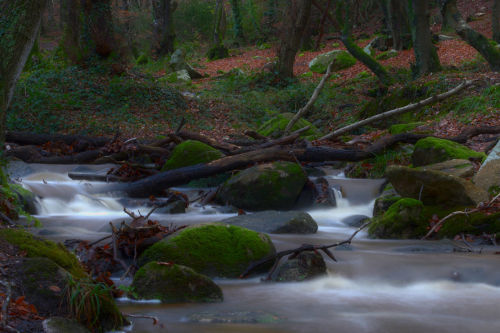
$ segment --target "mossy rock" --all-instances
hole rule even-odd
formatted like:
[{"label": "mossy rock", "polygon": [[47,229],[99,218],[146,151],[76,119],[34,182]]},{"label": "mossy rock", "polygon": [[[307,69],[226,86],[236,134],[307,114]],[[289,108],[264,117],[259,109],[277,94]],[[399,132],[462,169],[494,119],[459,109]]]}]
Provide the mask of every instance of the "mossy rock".
[{"label": "mossy rock", "polygon": [[219,302],[223,300],[223,296],[221,288],[210,279],[188,267],[180,265],[174,265],[168,266],[159,264],[156,262],[150,262],[139,269],[135,275],[132,285],[133,291],[139,299],[158,299],[165,303],[195,302]]},{"label": "mossy rock", "polygon": [[388,210],[381,216],[375,218],[370,226],[368,231],[371,236],[382,238],[396,238],[401,239],[418,238],[425,232],[428,225],[425,221],[423,214],[424,206],[421,201],[409,198],[402,198],[390,206]]},{"label": "mossy rock", "polygon": [[43,321],[42,325],[45,333],[90,333],[90,331],[76,321],[67,318],[59,317],[52,317]]},{"label": "mossy rock", "polygon": [[192,268],[202,274],[213,277],[237,278],[251,262],[259,260],[275,253],[275,249],[269,237],[265,234],[255,232],[244,228],[217,223],[192,226],[182,230],[171,236],[153,245],[144,252],[139,259],[139,265],[142,266],[153,261],[169,261]]},{"label": "mossy rock", "polygon": [[332,71],[337,71],[351,67],[356,63],[356,59],[351,55],[347,52],[342,50],[333,50],[323,54],[318,55],[317,57],[310,61],[309,66],[312,72],[324,74],[327,70],[329,64],[333,61]]},{"label": "mossy rock", "polygon": [[273,281],[280,282],[285,282],[304,281],[323,276],[327,274],[326,264],[321,254],[313,252],[302,252],[295,258],[284,261],[277,269],[271,278]]},{"label": "mossy rock", "polygon": [[425,125],[425,123],[423,122],[414,122],[410,123],[402,124],[397,124],[393,125],[389,128],[389,132],[394,135],[397,134],[406,133],[411,132],[418,127]]},{"label": "mossy rock", "polygon": [[307,177],[299,164],[288,162],[273,162],[275,163],[258,165],[247,169],[240,172],[226,181],[219,191],[216,198],[218,202],[224,204],[228,203],[236,207],[252,211],[271,210],[288,210],[292,209],[307,181]]},{"label": "mossy rock", "polygon": [[18,198],[18,202],[22,207],[23,210],[27,213],[32,214],[36,214],[37,212],[36,204],[35,204],[37,196],[30,191],[18,184],[9,184],[9,189],[16,194]]},{"label": "mossy rock", "polygon": [[137,59],[136,60],[136,64],[139,65],[144,65],[148,63],[149,63],[149,56],[145,53],[141,53]]},{"label": "mossy rock", "polygon": [[474,174],[474,166],[471,161],[467,160],[459,159],[450,160],[434,164],[418,167],[415,169],[422,170],[432,170],[439,171],[455,176],[455,177],[466,178],[472,177]]},{"label": "mossy rock", "polygon": [[23,258],[15,265],[14,270],[16,272],[18,285],[15,286],[19,293],[25,296],[27,301],[36,307],[40,315],[45,316],[61,315],[65,316],[69,314],[68,305],[65,298],[67,283],[70,273],[48,258],[36,257],[38,258]]},{"label": "mossy rock", "polygon": [[488,193],[471,182],[461,178],[439,171],[393,165],[386,168],[386,177],[394,187],[399,195],[406,197],[417,199],[421,199],[426,205],[465,206],[475,206],[481,202],[488,202]]},{"label": "mossy rock", "polygon": [[162,167],[162,171],[171,170],[193,165],[207,163],[225,156],[222,152],[202,142],[194,140],[188,140],[181,143],[175,147],[170,157]]},{"label": "mossy rock", "polygon": [[50,259],[73,275],[74,277],[79,278],[86,277],[87,275],[75,255],[71,253],[61,244],[57,244],[51,241],[39,239],[25,231],[20,229],[0,229],[0,237],[9,243],[26,252],[28,257],[42,257]]},{"label": "mossy rock", "polygon": [[396,50],[392,49],[387,51],[382,52],[376,56],[376,60],[385,60],[398,56],[399,53]]},{"label": "mossy rock", "polygon": [[488,192],[492,197],[500,192],[500,140],[491,151],[486,159],[483,163],[480,169],[474,178],[474,183],[478,186],[488,191]]},{"label": "mossy rock", "polygon": [[[276,138],[280,137],[283,133],[290,120],[294,117],[294,113],[284,113],[280,114],[264,123],[257,131],[260,134],[267,137]],[[296,124],[292,127],[291,132],[301,129],[307,126],[310,126],[309,130],[306,131],[301,134],[300,138],[306,138],[311,140],[319,138],[321,136],[321,132],[313,125],[308,121],[302,118],[295,123]]]},{"label": "mossy rock", "polygon": [[443,139],[431,137],[427,137],[418,141],[415,145],[415,148],[412,157],[412,162],[414,166],[421,166],[445,161],[455,159],[464,159],[462,160],[475,159],[481,161],[487,158],[483,152],[477,152],[455,142]]}]

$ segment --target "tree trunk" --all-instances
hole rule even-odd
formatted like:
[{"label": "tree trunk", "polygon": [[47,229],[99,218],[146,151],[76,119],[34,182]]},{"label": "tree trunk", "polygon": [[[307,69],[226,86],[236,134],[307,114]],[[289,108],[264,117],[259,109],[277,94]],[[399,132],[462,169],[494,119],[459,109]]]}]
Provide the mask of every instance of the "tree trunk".
[{"label": "tree trunk", "polygon": [[173,18],[173,13],[177,7],[177,2],[169,0],[153,0],[152,4],[153,6],[153,16],[155,29],[156,51],[160,57],[173,52],[174,50],[175,32]]},{"label": "tree trunk", "polygon": [[488,39],[483,35],[477,32],[470,27],[463,18],[457,8],[456,4],[456,0],[444,0],[441,9],[442,17],[446,16],[457,33],[460,37],[479,52],[486,60],[489,64],[492,70],[496,71],[500,71],[500,51],[496,46],[492,45]]},{"label": "tree trunk", "polygon": [[404,48],[404,38],[407,38],[410,34],[409,20],[408,19],[406,2],[399,0],[388,0],[388,7],[389,21],[388,21],[392,36],[393,40],[393,48],[399,51]]},{"label": "tree trunk", "polygon": [[37,37],[40,28],[42,15],[47,5],[48,0],[0,0],[0,104],[0,151],[3,151],[5,139],[6,113],[12,98],[15,86],[26,62]]},{"label": "tree trunk", "polygon": [[267,0],[266,3],[266,10],[263,15],[264,17],[263,24],[264,28],[263,28],[266,40],[267,39],[268,39],[276,34],[275,23],[276,23],[277,11],[277,0]]},{"label": "tree trunk", "polygon": [[338,9],[339,11],[344,10],[345,14],[343,25],[343,29],[342,33],[341,40],[347,49],[357,60],[361,62],[371,70],[378,78],[384,85],[391,85],[393,81],[384,67],[369,55],[360,48],[354,41],[351,36],[352,25],[352,21],[350,7],[351,3],[347,0],[347,6]]},{"label": "tree trunk", "polygon": [[436,49],[432,43],[432,38],[430,28],[429,0],[412,0],[411,2],[412,8],[414,33],[412,34],[414,43],[414,50],[416,59],[415,74],[419,76],[429,73],[439,71],[441,68]]},{"label": "tree trunk", "polygon": [[500,0],[494,0],[492,11],[492,22],[493,40],[495,40],[499,45],[500,43]]},{"label": "tree trunk", "polygon": [[239,4],[239,0],[231,0],[231,6],[233,15],[234,25],[234,34],[236,43],[238,44],[244,41],[244,35],[243,31],[241,13]]},{"label": "tree trunk", "polygon": [[277,65],[278,75],[281,79],[285,80],[293,77],[293,67],[295,60],[295,56],[299,49],[301,40],[307,25],[311,10],[311,0],[290,0],[284,19],[284,28],[281,34],[281,40],[278,52],[278,63]]}]

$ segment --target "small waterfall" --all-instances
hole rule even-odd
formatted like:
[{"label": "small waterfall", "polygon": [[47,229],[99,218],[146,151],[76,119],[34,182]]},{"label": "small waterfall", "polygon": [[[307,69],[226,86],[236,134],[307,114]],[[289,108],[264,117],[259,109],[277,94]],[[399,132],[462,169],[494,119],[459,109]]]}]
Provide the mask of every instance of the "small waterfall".
[{"label": "small waterfall", "polygon": [[336,203],[337,208],[345,208],[350,206],[350,203],[348,199],[343,197],[342,190],[341,188],[337,187],[333,186],[335,187],[331,187],[331,189],[335,197]]}]

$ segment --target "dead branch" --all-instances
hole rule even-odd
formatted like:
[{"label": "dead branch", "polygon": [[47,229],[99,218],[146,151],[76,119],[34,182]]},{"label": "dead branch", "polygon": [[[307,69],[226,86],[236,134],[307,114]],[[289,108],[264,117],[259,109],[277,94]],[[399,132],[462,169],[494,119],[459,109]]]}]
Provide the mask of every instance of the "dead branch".
[{"label": "dead branch", "polygon": [[301,108],[288,123],[284,131],[283,136],[287,135],[298,120],[304,116],[312,107],[316,101],[326,82],[332,73],[332,69],[334,62],[333,60],[328,66],[326,72],[318,85],[315,89],[311,97],[304,107]]},{"label": "dead branch", "polygon": [[493,203],[499,199],[500,197],[500,193],[499,193],[485,205],[481,203],[475,208],[470,210],[458,211],[453,212],[443,218],[436,223],[429,231],[425,236],[421,238],[422,240],[426,239],[442,226],[444,222],[445,222],[451,218],[458,215],[467,215],[483,210],[483,209],[491,207]]},{"label": "dead branch", "polygon": [[183,139],[188,140],[197,140],[217,149],[221,150],[226,153],[240,149],[241,147],[228,143],[223,142],[219,142],[211,138],[201,134],[185,130],[183,130],[176,134]]},{"label": "dead branch", "polygon": [[262,135],[255,131],[251,130],[247,130],[243,133],[247,136],[256,140],[262,140],[267,141],[270,139],[267,137]]},{"label": "dead branch", "polygon": [[324,245],[320,245],[304,244],[297,248],[288,250],[281,251],[277,253],[250,264],[244,272],[240,276],[240,278],[244,278],[248,276],[251,272],[257,268],[274,261],[274,265],[268,273],[267,277],[263,280],[270,280],[272,275],[279,265],[279,261],[285,256],[290,255],[289,259],[292,259],[302,252],[307,251],[315,251],[313,252],[321,251],[323,252],[334,261],[337,261],[333,254],[329,249],[332,248],[351,243],[355,236],[362,230],[372,223],[368,222],[358,228],[348,239],[338,242],[332,244]]},{"label": "dead branch", "polygon": [[2,220],[8,224],[12,226],[16,225],[15,224],[9,217],[1,212],[0,213],[0,220]]},{"label": "dead branch", "polygon": [[403,107],[384,112],[336,130],[320,138],[319,140],[325,140],[337,136],[373,122],[404,113],[422,108],[422,107],[445,99],[456,94],[462,90],[472,85],[477,81],[471,80],[467,80],[456,87],[442,94],[436,95],[426,99],[420,101],[416,103],[410,104]]}]

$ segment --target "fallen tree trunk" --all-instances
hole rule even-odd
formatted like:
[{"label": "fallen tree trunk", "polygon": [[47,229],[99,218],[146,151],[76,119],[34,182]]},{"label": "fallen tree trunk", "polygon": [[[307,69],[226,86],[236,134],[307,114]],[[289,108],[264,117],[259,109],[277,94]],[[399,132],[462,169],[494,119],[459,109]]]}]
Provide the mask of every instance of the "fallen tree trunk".
[{"label": "fallen tree trunk", "polygon": [[[192,180],[211,176],[225,172],[248,167],[253,164],[280,160],[296,162],[296,161],[305,162],[346,161],[355,162],[374,157],[389,147],[400,142],[413,143],[430,135],[411,134],[405,133],[384,138],[376,142],[365,150],[344,150],[321,146],[317,147],[305,147],[279,146],[261,149],[222,158],[206,164],[199,164],[159,173],[134,182],[114,184],[106,190],[111,191],[122,191],[133,197],[147,197],[161,194],[170,187],[185,184]],[[462,134],[450,139],[455,141],[463,139],[464,135],[475,136],[483,133],[478,130],[469,129]],[[487,134],[500,133],[500,127],[482,128]]]},{"label": "fallen tree trunk", "polygon": [[63,142],[68,145],[77,145],[82,147],[81,151],[87,149],[89,146],[100,147],[104,146],[112,140],[111,138],[99,137],[93,137],[74,135],[48,134],[40,134],[25,132],[6,132],[6,142],[15,143],[21,145],[42,145],[48,142]]},{"label": "fallen tree trunk", "polygon": [[472,85],[476,81],[469,81],[469,80],[462,83],[456,87],[444,93],[437,95],[431,97],[420,101],[416,103],[410,104],[403,107],[384,112],[336,130],[320,138],[319,140],[324,140],[332,138],[348,132],[376,121],[380,120],[415,110],[425,106],[445,99],[456,94],[462,90]]},{"label": "fallen tree trunk", "polygon": [[221,150],[226,153],[230,153],[241,148],[241,147],[237,146],[233,144],[222,142],[217,141],[204,135],[189,131],[183,130],[176,134],[184,140],[196,140],[202,142],[215,148]]}]

